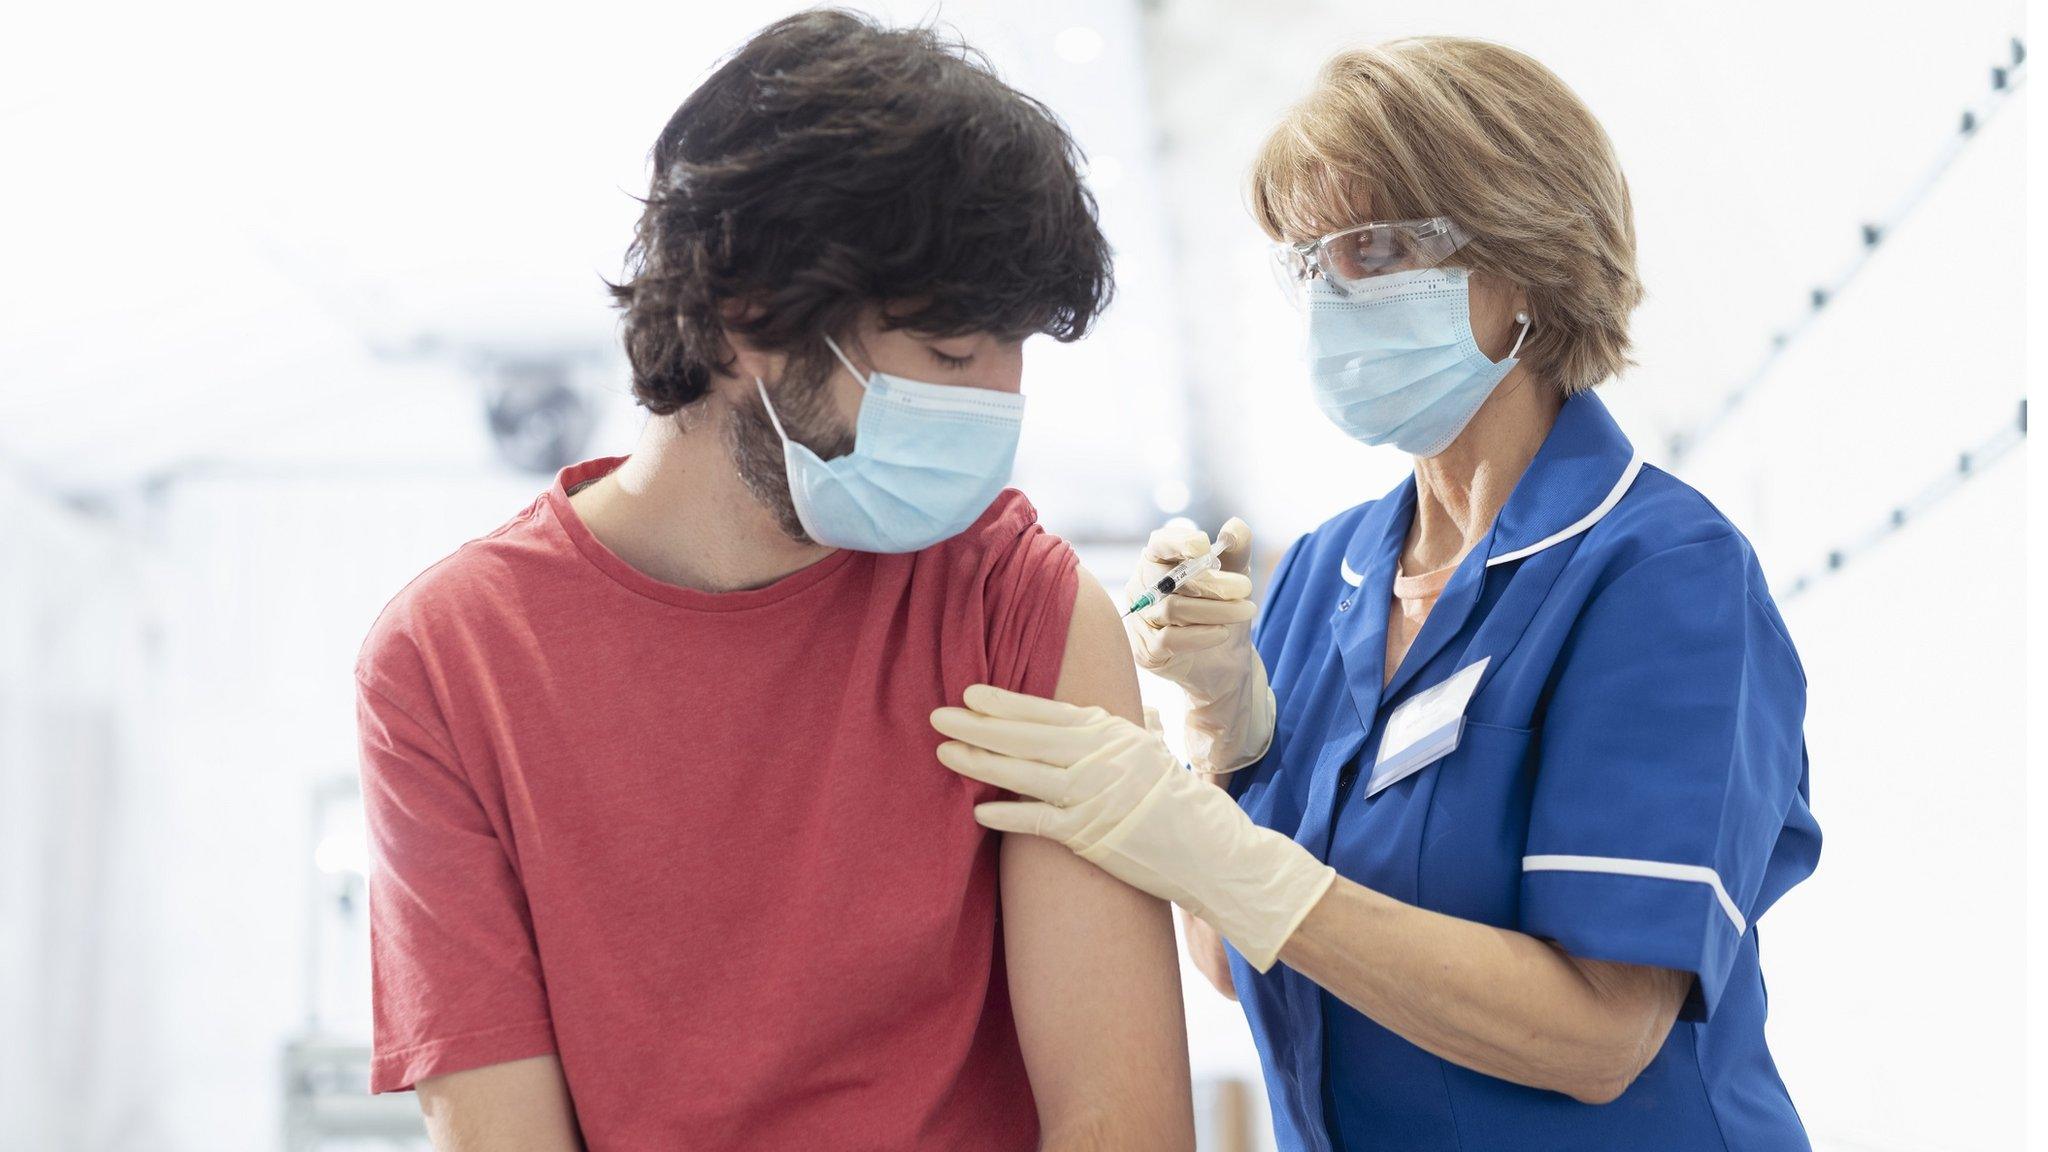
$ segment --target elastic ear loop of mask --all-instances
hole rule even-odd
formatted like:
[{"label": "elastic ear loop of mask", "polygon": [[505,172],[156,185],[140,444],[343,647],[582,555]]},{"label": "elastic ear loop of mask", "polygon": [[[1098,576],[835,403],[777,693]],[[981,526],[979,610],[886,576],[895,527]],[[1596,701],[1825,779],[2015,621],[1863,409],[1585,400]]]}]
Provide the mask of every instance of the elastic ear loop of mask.
[{"label": "elastic ear loop of mask", "polygon": [[[1520,349],[1531,327],[1532,321],[1526,311],[1517,311],[1516,318],[1522,323],[1522,328],[1514,344],[1505,360],[1515,360]],[[1517,388],[1521,387],[1518,383]]]},{"label": "elastic ear loop of mask", "polygon": [[863,375],[860,371],[846,356],[834,340],[826,333],[824,339],[835,355],[846,368],[856,381],[861,384],[864,389],[869,387],[869,379]]},{"label": "elastic ear loop of mask", "polygon": [[1522,327],[1515,343],[1506,358],[1511,360],[1517,358],[1518,352],[1530,330],[1532,322],[1527,312],[1517,312],[1517,319],[1521,321]]},{"label": "elastic ear loop of mask", "polygon": [[[835,341],[828,334],[823,337],[831,350],[854,378],[865,389],[869,387],[869,382],[845,355]],[[756,384],[772,423],[780,439],[786,442],[789,440],[760,377],[755,376]]]},{"label": "elastic ear loop of mask", "polygon": [[758,390],[768,414],[780,440],[786,443],[790,442],[766,391],[765,385],[760,377],[755,377]]}]

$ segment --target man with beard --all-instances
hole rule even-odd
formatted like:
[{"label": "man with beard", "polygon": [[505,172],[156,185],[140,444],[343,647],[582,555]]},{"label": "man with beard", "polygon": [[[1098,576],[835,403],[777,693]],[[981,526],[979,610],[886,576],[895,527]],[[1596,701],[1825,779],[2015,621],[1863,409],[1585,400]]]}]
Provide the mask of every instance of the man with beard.
[{"label": "man with beard", "polygon": [[1109,255],[1063,128],[962,46],[829,9],[796,15],[758,33],[687,99],[662,132],[620,302],[636,397],[652,414],[632,455],[572,465],[525,512],[426,571],[389,604],[357,664],[365,794],[375,858],[371,889],[376,1033],[372,1091],[417,1090],[437,1146],[446,1149],[1190,1149],[1190,1091],[1173,936],[1165,908],[1044,840],[987,833],[971,808],[1002,795],[941,767],[927,715],[981,681],[1137,717],[1137,684],[1111,602],[1007,480],[1022,414],[1021,343],[1031,334],[1077,339],[1109,298]]}]

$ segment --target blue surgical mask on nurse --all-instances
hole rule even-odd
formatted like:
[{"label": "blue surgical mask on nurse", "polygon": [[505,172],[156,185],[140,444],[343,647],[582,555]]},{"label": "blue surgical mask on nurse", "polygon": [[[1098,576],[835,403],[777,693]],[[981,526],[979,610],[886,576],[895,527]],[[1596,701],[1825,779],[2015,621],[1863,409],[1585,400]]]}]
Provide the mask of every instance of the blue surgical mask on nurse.
[{"label": "blue surgical mask on nurse", "polygon": [[1515,314],[1521,329],[1506,357],[1495,362],[1479,347],[1470,324],[1470,271],[1456,267],[1437,267],[1378,276],[1345,290],[1320,277],[1301,285],[1306,326],[1304,354],[1315,400],[1322,412],[1346,434],[1369,445],[1389,444],[1418,457],[1434,456],[1450,446],[1513,367],[1531,325],[1526,311]]}]

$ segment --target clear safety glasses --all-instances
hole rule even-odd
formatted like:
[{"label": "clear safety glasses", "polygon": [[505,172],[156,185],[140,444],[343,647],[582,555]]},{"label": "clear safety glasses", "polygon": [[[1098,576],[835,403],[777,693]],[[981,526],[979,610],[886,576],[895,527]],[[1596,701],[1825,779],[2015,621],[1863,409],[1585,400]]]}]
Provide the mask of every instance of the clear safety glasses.
[{"label": "clear safety glasses", "polygon": [[1305,243],[1276,243],[1271,248],[1276,279],[1289,299],[1298,301],[1302,284],[1319,275],[1344,294],[1366,286],[1375,277],[1438,267],[1470,240],[1469,235],[1446,216],[1431,219],[1369,223],[1342,230]]}]

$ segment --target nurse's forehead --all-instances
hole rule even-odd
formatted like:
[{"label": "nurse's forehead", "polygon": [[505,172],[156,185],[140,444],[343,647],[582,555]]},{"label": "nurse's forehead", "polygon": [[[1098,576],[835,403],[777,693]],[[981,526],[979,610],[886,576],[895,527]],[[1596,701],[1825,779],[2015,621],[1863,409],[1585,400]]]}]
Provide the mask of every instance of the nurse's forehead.
[{"label": "nurse's forehead", "polygon": [[1307,243],[1336,232],[1373,221],[1371,198],[1365,196],[1347,197],[1325,190],[1312,194],[1305,192],[1300,198],[1289,203],[1280,220],[1283,240],[1294,243]]}]

